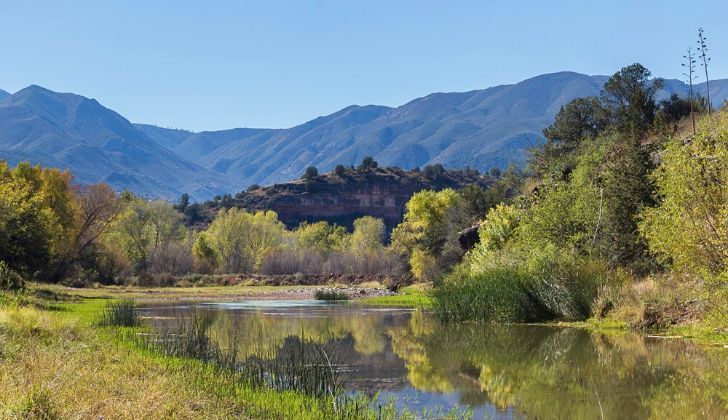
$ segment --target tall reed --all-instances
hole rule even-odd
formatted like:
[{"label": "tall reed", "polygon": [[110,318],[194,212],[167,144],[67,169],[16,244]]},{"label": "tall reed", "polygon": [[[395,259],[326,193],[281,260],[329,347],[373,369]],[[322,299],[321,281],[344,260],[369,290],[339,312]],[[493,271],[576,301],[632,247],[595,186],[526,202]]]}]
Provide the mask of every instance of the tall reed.
[{"label": "tall reed", "polygon": [[140,325],[138,309],[135,301],[128,299],[117,301],[112,301],[108,302],[102,313],[99,324],[103,326],[136,327]]}]

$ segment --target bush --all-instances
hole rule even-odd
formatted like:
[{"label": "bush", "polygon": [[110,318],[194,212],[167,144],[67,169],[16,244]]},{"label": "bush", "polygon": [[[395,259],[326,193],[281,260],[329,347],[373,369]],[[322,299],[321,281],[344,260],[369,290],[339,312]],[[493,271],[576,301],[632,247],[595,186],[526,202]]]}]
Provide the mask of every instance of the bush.
[{"label": "bush", "polygon": [[333,290],[317,290],[314,296],[316,300],[331,301],[344,301],[349,299],[349,297],[346,293],[340,292]]},{"label": "bush", "polygon": [[542,249],[519,252],[513,250],[494,252],[484,255],[470,255],[467,261],[446,278],[433,294],[435,309],[440,318],[447,321],[514,322],[534,322],[558,319],[567,320],[582,320],[590,316],[599,288],[606,283],[608,270],[603,263],[577,258],[568,252],[553,246],[547,246]]},{"label": "bush", "polygon": [[19,274],[12,270],[10,268],[4,261],[0,261],[0,290],[12,290],[10,291],[22,290],[24,287],[24,279]]}]

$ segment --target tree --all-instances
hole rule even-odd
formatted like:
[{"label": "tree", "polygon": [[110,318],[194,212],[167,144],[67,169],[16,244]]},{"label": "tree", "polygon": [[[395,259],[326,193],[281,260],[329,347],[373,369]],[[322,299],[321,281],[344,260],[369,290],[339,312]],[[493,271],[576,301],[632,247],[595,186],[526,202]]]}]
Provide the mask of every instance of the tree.
[{"label": "tree", "polygon": [[39,193],[29,181],[13,177],[5,162],[0,162],[0,260],[7,263],[9,270],[17,271],[27,277],[32,277],[37,272],[46,268],[51,259],[51,248],[52,238],[47,227],[53,223],[50,213],[45,210],[43,193]]},{"label": "tree", "polygon": [[606,110],[614,126],[622,133],[630,135],[632,139],[639,140],[647,133],[653,122],[657,108],[655,100],[656,93],[663,85],[662,79],[650,79],[652,73],[640,64],[636,63],[622,69],[607,80],[601,92],[601,104]]},{"label": "tree", "polygon": [[705,37],[703,28],[699,28],[698,33],[698,46],[699,56],[702,62],[701,64],[704,69],[706,82],[706,95],[708,111],[710,116],[712,112],[712,106],[710,98],[709,78],[708,73],[708,64],[710,60],[708,56],[707,37]]},{"label": "tree", "polygon": [[314,178],[318,176],[318,171],[316,167],[314,166],[308,166],[303,176],[303,178],[307,183],[312,181]]},{"label": "tree", "polygon": [[362,161],[358,168],[356,168],[360,171],[370,171],[368,170],[374,169],[378,167],[378,163],[376,162],[372,156],[366,156]]},{"label": "tree", "polygon": [[182,222],[182,215],[168,202],[159,200],[148,202],[138,198],[133,198],[127,205],[125,210],[115,221],[110,233],[112,242],[118,243],[122,248],[133,265],[134,272],[138,274],[148,272],[152,263],[159,253],[165,251],[173,242],[183,240],[187,234]]},{"label": "tree", "polygon": [[444,174],[445,170],[442,164],[437,164],[424,166],[423,173],[425,177],[435,180],[440,178]]},{"label": "tree", "polygon": [[257,212],[253,214],[237,208],[226,210],[221,210],[204,234],[210,246],[220,258],[219,269],[226,273],[247,273],[252,272],[258,268],[265,254],[282,245],[286,227],[278,219],[274,211]]},{"label": "tree", "polygon": [[369,216],[365,216],[355,220],[353,224],[354,228],[350,242],[352,251],[356,254],[365,254],[378,251],[383,248],[383,244],[386,234],[386,227],[382,219]]},{"label": "tree", "polygon": [[661,164],[652,174],[660,199],[659,204],[653,208],[646,208],[642,216],[640,230],[649,243],[650,250],[658,256],[659,260],[679,271],[710,278],[728,271],[728,182],[728,113],[722,112],[717,124],[704,124],[687,144],[679,139],[671,139],[662,155]]},{"label": "tree", "polygon": [[184,212],[187,207],[189,206],[190,202],[190,198],[189,194],[185,193],[183,193],[180,197],[177,203],[174,207],[180,212]]},{"label": "tree", "polygon": [[198,236],[194,244],[192,251],[195,261],[196,268],[199,272],[206,273],[213,273],[218,267],[220,263],[219,255],[216,251],[210,244],[207,236],[203,233]]},{"label": "tree", "polygon": [[339,176],[343,176],[346,172],[346,169],[344,165],[342,164],[338,164],[335,168],[335,174]]},{"label": "tree", "polygon": [[[422,252],[436,259],[438,267],[442,269],[451,265],[463,254],[457,239],[457,234],[467,223],[464,211],[464,204],[460,195],[454,189],[445,189],[441,191],[424,190],[414,194],[407,204],[404,219],[392,232],[392,247],[395,251],[411,258],[416,255],[423,261]],[[431,273],[431,269],[426,272]]]},{"label": "tree", "polygon": [[315,250],[325,255],[337,251],[343,251],[348,245],[348,235],[344,227],[335,225],[331,225],[324,221],[320,221],[315,223],[310,223],[303,221],[294,232],[297,247],[304,250]]},{"label": "tree", "polygon": [[316,167],[312,166],[308,166],[302,178],[305,182],[306,188],[308,190],[310,189],[314,180],[318,175],[318,171]]},{"label": "tree", "polygon": [[697,76],[694,76],[695,66],[696,61],[691,48],[687,48],[687,54],[682,57],[687,61],[681,65],[687,70],[682,74],[687,77],[687,81],[689,86],[690,114],[692,122],[693,134],[696,135],[696,129],[694,112],[693,107],[694,94],[693,93],[693,82]]}]

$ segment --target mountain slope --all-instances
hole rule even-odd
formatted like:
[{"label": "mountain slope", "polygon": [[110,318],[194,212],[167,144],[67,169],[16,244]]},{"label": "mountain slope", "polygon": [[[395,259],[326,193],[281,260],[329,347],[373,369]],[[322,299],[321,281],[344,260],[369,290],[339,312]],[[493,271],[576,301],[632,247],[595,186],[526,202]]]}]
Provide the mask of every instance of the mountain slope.
[{"label": "mountain slope", "polygon": [[[406,169],[436,163],[455,168],[471,167],[483,170],[524,162],[529,148],[543,141],[541,130],[551,122],[562,105],[577,97],[597,95],[607,78],[570,72],[540,75],[516,84],[458,93],[434,93],[395,108],[375,105],[352,106],[288,129],[240,128],[218,131],[196,132],[130,123],[121,116],[90,99],[75,95],[58,93],[34,86],[0,99],[0,157],[14,163],[23,160],[71,169],[82,182],[108,182],[117,189],[127,188],[147,196],[173,198],[185,191],[197,199],[205,199],[217,194],[233,192],[255,183],[265,185],[283,182],[300,177],[307,166],[314,165],[322,172],[331,170],[336,164],[355,165],[370,154],[383,166],[396,166]],[[715,80],[710,83],[712,104],[719,105],[728,97],[728,80]],[[689,88],[679,80],[666,80],[664,89],[658,94],[663,98],[674,92],[686,97]],[[694,86],[696,94],[705,95],[705,83]]]},{"label": "mountain slope", "polygon": [[[435,93],[394,108],[379,106],[351,106],[337,112],[286,130],[242,129],[196,133],[185,139],[162,139],[165,131],[156,131],[156,135],[176,153],[209,169],[242,181],[246,184],[271,184],[297,178],[311,164],[324,171],[332,169],[336,164],[355,165],[365,156],[371,155],[383,165],[411,168],[440,162],[448,167],[472,167],[484,170],[494,167],[503,167],[510,163],[522,164],[526,158],[528,148],[544,141],[541,130],[551,122],[562,105],[575,98],[598,94],[608,76],[589,76],[569,71],[538,76],[513,85],[496,86],[489,89],[458,93]],[[728,79],[711,82],[712,101],[719,105],[728,95]],[[686,96],[688,89],[684,83],[676,80],[667,80],[661,97],[676,93]],[[696,94],[705,94],[705,88],[704,84],[695,86]]]},{"label": "mountain slope", "polygon": [[10,96],[10,93],[1,89],[0,90],[0,101],[1,101],[7,97]]},{"label": "mountain slope", "polygon": [[230,181],[180,157],[151,139],[118,114],[100,105],[97,101],[68,93],[58,93],[36,86],[30,86],[0,101],[0,157],[14,164],[22,160],[72,170],[78,181],[85,183],[106,182],[118,190],[129,189],[137,193],[153,197],[176,198],[183,192],[188,192],[195,197],[204,198],[230,189]]},{"label": "mountain slope", "polygon": [[397,108],[378,106],[351,106],[337,112],[286,130],[244,129],[197,133],[182,141],[170,139],[160,140],[181,156],[214,171],[242,180],[246,184],[269,184],[297,178],[309,164],[325,171],[340,163],[347,165],[357,164],[364,156],[371,155],[383,165],[410,168],[436,163],[451,167],[469,166],[481,169],[506,166],[509,162],[520,163],[524,161],[527,148],[542,141],[541,129],[550,123],[561,106],[573,98],[597,94],[606,78],[600,76],[592,77],[576,73],[563,72],[535,77],[517,84],[461,93],[438,93],[414,100]]}]

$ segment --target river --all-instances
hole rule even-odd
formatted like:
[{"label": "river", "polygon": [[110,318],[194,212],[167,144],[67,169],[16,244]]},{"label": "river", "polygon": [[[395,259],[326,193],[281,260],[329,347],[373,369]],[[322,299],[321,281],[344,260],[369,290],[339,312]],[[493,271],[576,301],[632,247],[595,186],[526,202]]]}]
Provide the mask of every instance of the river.
[{"label": "river", "polygon": [[700,346],[684,340],[653,337],[631,333],[596,333],[581,329],[544,326],[512,325],[442,324],[424,310],[371,307],[351,303],[335,304],[312,301],[247,301],[222,303],[147,304],[140,312],[158,330],[173,329],[192,313],[209,315],[213,318],[212,335],[221,347],[234,346],[237,353],[246,357],[269,358],[283,357],[287,348],[303,342],[326,349],[339,374],[341,384],[348,393],[377,394],[381,403],[389,402],[420,415],[436,417],[448,412],[480,418],[610,418],[726,418],[728,411],[728,349]]}]

